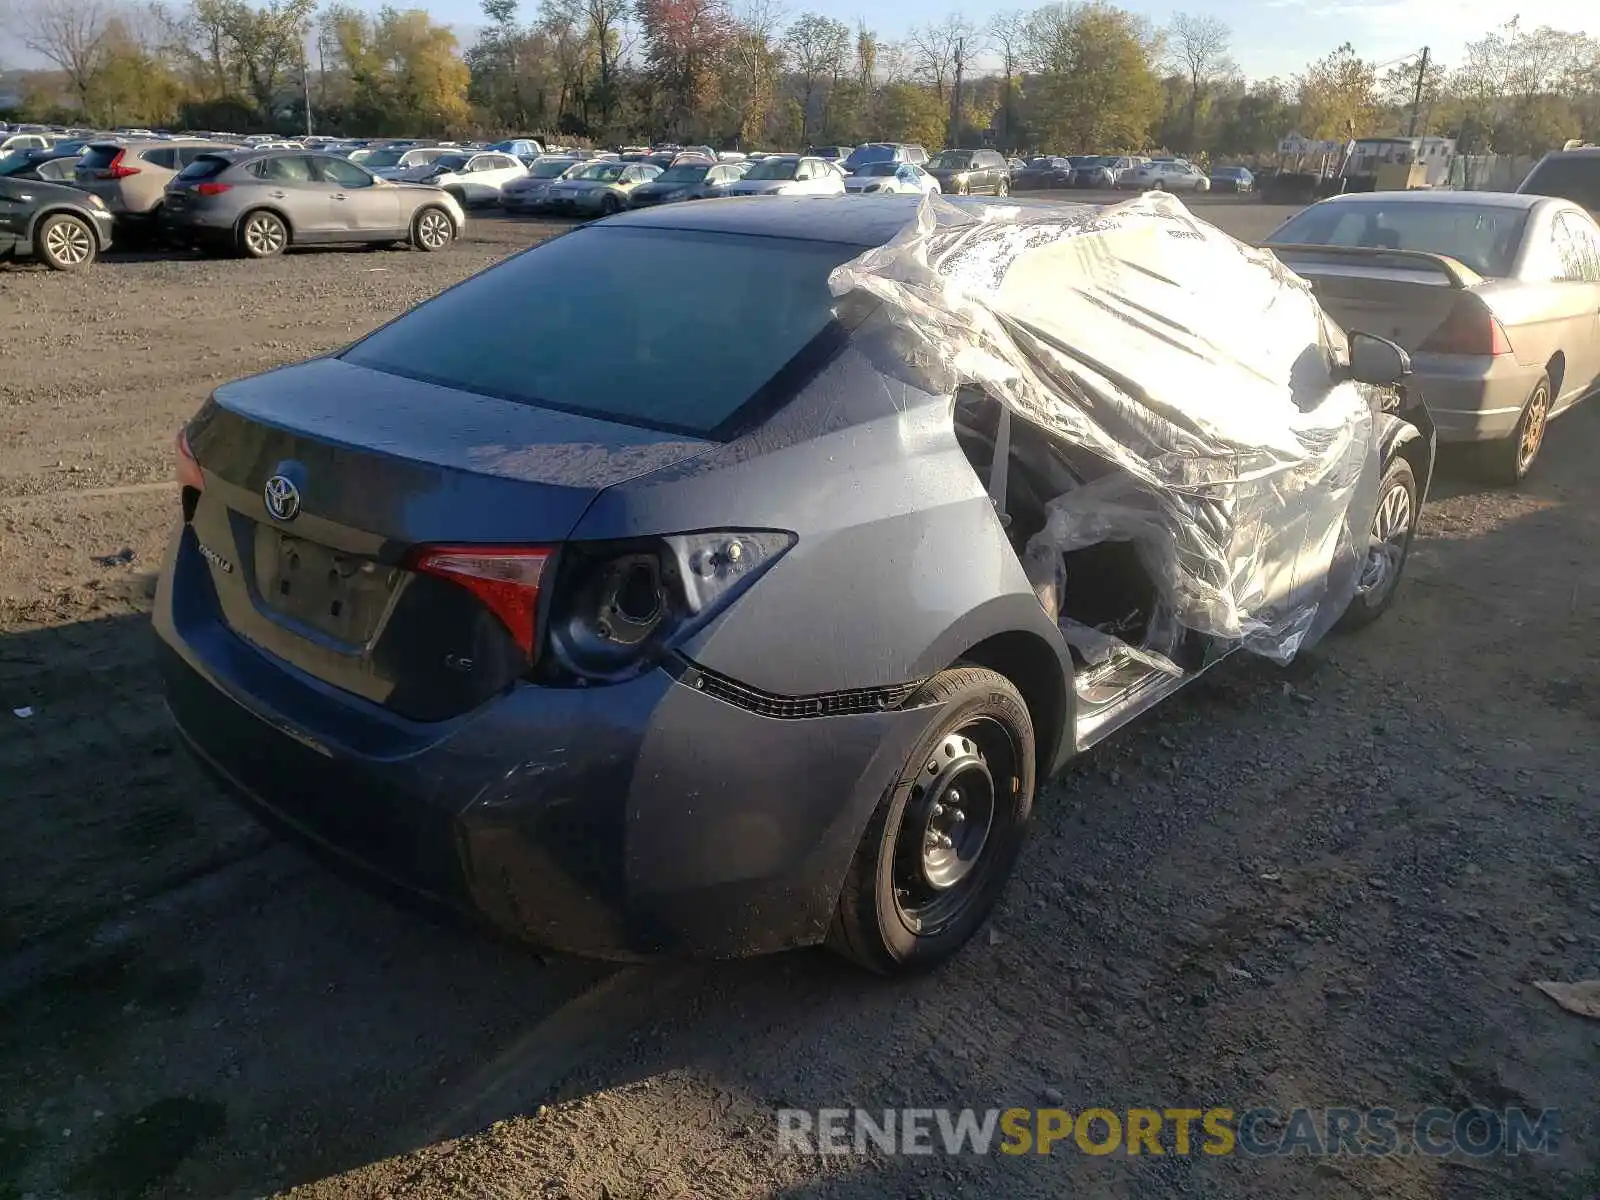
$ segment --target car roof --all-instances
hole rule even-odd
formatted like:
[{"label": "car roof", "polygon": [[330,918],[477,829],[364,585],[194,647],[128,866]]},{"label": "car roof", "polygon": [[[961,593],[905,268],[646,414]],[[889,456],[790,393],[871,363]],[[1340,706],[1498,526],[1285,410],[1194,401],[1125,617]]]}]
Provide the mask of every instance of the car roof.
[{"label": "car roof", "polygon": [[1551,198],[1544,195],[1506,192],[1436,190],[1408,190],[1404,191],[1379,191],[1336,195],[1318,203],[1325,204],[1392,204],[1396,203],[1417,204],[1473,204],[1485,207],[1499,207],[1528,210]]},{"label": "car roof", "polygon": [[[902,230],[913,217],[920,198],[887,196],[865,203],[853,196],[793,197],[773,196],[755,203],[739,197],[628,211],[605,222],[606,226],[737,234],[827,242],[862,247],[882,245]],[[1008,197],[999,204],[1080,212],[1093,206]],[[946,198],[961,207],[978,207],[995,201],[987,198]]]}]

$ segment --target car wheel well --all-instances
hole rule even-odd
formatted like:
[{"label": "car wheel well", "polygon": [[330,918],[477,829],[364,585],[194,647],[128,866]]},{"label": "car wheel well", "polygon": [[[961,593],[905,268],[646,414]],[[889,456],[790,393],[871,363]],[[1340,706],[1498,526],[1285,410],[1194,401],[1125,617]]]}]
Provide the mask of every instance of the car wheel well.
[{"label": "car wheel well", "polygon": [[41,226],[53,217],[64,215],[72,217],[88,227],[94,239],[97,250],[105,250],[100,230],[92,217],[69,204],[56,204],[37,211],[27,232],[26,241],[31,244]]},{"label": "car wheel well", "polygon": [[1044,780],[1048,775],[1067,722],[1068,682],[1063,676],[1055,650],[1037,634],[1021,630],[1014,630],[993,635],[958,655],[958,662],[989,668],[1009,679],[1022,695],[1034,724],[1039,780]]},{"label": "car wheel well", "polygon": [[1563,351],[1557,351],[1552,357],[1546,367],[1546,374],[1550,377],[1551,395],[1551,402],[1553,405],[1561,393],[1562,382],[1566,363]]},{"label": "car wheel well", "polygon": [[278,219],[284,226],[289,236],[291,243],[294,237],[294,228],[293,224],[285,212],[271,205],[265,204],[259,204],[249,209],[240,216],[236,222],[235,227],[236,234],[242,231],[245,225],[251,217],[263,212],[269,213]]}]

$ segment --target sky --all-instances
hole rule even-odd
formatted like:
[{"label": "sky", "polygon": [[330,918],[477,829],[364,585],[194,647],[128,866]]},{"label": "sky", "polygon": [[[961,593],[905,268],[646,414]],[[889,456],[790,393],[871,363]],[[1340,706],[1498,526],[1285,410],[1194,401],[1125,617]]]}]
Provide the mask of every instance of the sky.
[{"label": "sky", "polygon": [[[1435,60],[1452,67],[1461,61],[1464,44],[1518,15],[1526,29],[1546,25],[1600,36],[1600,4],[1573,0],[1157,0],[1117,0],[1122,5],[1163,26],[1176,11],[1217,16],[1233,30],[1233,56],[1246,78],[1290,77],[1346,40],[1366,60],[1388,65],[1429,45]],[[788,12],[816,11],[854,25],[860,19],[890,40],[902,37],[911,26],[937,19],[948,9],[924,0],[784,0]],[[476,0],[395,0],[396,7],[424,7],[439,21],[453,25],[466,41],[483,21]],[[1030,0],[971,0],[958,6],[964,15],[980,26],[1000,10],[1030,6]],[[42,65],[13,41],[0,35],[0,66],[14,67]],[[532,16],[538,0],[523,0],[524,16]]]}]

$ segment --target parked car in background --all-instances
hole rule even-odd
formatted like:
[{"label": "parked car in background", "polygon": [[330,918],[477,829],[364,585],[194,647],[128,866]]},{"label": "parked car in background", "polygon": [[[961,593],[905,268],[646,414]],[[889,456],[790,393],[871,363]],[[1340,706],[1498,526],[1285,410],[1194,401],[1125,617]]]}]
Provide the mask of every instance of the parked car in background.
[{"label": "parked car in background", "polygon": [[925,148],[917,144],[901,143],[875,142],[860,145],[851,150],[840,165],[846,174],[873,162],[906,162],[926,166],[929,157]]},{"label": "parked car in background", "polygon": [[1120,190],[1153,190],[1175,192],[1207,192],[1211,189],[1208,176],[1190,163],[1180,160],[1165,161],[1151,160],[1150,162],[1137,165],[1119,175],[1115,186]]},{"label": "parked car in background", "polygon": [[40,133],[16,133],[8,135],[0,135],[0,155],[22,150],[40,150],[48,148],[52,141],[48,135]]},{"label": "parked car in background", "polygon": [[514,156],[504,152],[452,150],[429,163],[406,171],[399,177],[400,181],[427,183],[449,193],[463,207],[498,203],[503,187],[508,183],[526,176],[529,169]]},{"label": "parked car in background", "polygon": [[946,149],[932,157],[927,163],[926,170],[937,182],[944,193],[957,195],[980,194],[1007,195],[1012,183],[1004,159],[997,151],[985,149]]},{"label": "parked car in background", "polygon": [[529,166],[525,176],[511,181],[503,186],[500,195],[500,205],[506,212],[519,214],[537,211],[543,203],[549,189],[556,181],[570,176],[587,161],[576,157],[548,155],[537,159]]},{"label": "parked car in background", "polygon": [[748,167],[743,163],[685,162],[681,160],[654,179],[634,188],[629,197],[630,207],[636,208],[695,199],[711,198],[727,194],[728,188],[742,178]]},{"label": "parked car in background", "polygon": [[208,251],[234,251],[251,258],[268,258],[292,246],[322,243],[379,243],[405,241],[421,251],[441,251],[463,232],[465,221],[462,208],[450,193],[426,184],[383,180],[341,156],[308,151],[243,149],[207,152],[196,159],[168,185],[165,206],[169,228],[174,239]]},{"label": "parked car in background", "polygon": [[166,186],[186,167],[206,153],[231,148],[220,143],[195,140],[180,142],[142,141],[103,141],[91,143],[75,163],[74,185],[101,198],[117,222],[131,230],[151,232],[162,219]]},{"label": "parked car in background", "polygon": [[741,179],[727,186],[727,195],[734,196],[775,195],[842,195],[845,191],[846,175],[839,165],[820,158],[790,155],[773,155],[761,159],[750,167]]},{"label": "parked car in background", "polygon": [[1014,173],[1011,180],[1011,187],[1013,191],[1052,190],[1071,186],[1074,168],[1071,158],[1060,156],[1039,156],[1029,160],[1021,171]]},{"label": "parked car in background", "polygon": [[832,162],[842,162],[849,157],[854,148],[849,146],[839,145],[808,146],[804,152],[805,156],[822,158]]},{"label": "parked car in background", "polygon": [[1208,175],[1211,190],[1219,192],[1248,193],[1252,191],[1254,186],[1254,178],[1250,170],[1242,166],[1214,167]]},{"label": "parked car in background", "polygon": [[550,186],[545,193],[540,208],[554,213],[584,216],[607,216],[624,210],[628,205],[631,193],[638,187],[658,178],[663,169],[647,162],[630,162],[619,160],[587,163]]},{"label": "parked car in background", "polygon": [[910,163],[879,162],[867,164],[845,178],[844,185],[847,194],[913,194],[938,193],[942,191],[940,180],[929,171]]},{"label": "parked car in background", "polygon": [[55,271],[83,270],[112,244],[113,217],[100,197],[67,185],[0,175],[0,258],[36,259]]},{"label": "parked car in background", "polygon": [[416,147],[408,148],[367,150],[357,154],[348,155],[349,159],[381,178],[394,180],[404,178],[407,172],[422,167],[428,166],[452,151],[445,147]]},{"label": "parked car in background", "polygon": [[18,179],[34,179],[56,183],[73,184],[75,180],[75,168],[80,155],[79,150],[60,150],[53,147],[45,150],[17,151],[0,157],[0,175]]},{"label": "parked car in background", "polygon": [[1417,385],[1433,414],[1441,441],[1474,443],[1480,469],[1492,481],[1513,485],[1528,473],[1541,450],[1548,422],[1584,398],[1600,376],[1600,226],[1573,201],[1526,194],[1418,190],[1346,194],[1323,200],[1286,221],[1263,243],[1296,272],[1311,281],[1322,306],[1347,328],[1359,326],[1393,339],[1410,351]]},{"label": "parked car in background", "polygon": [[1138,165],[1138,160],[1130,156],[1112,155],[1075,156],[1071,185],[1080,188],[1114,189],[1122,174]]},{"label": "parked car in background", "polygon": [[525,138],[512,138],[489,144],[486,150],[511,154],[527,165],[544,153],[543,149],[537,140]]},{"label": "parked car in background", "polygon": [[1585,209],[1592,215],[1600,217],[1600,148],[1586,147],[1577,149],[1547,153],[1534,167],[1517,188],[1518,193],[1544,195],[1566,199]]}]

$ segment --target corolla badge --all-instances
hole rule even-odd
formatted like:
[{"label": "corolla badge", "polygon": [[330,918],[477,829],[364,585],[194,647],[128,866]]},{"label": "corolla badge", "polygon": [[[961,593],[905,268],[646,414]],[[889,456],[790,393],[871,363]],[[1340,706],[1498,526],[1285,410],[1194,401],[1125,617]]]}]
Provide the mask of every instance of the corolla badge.
[{"label": "corolla badge", "polygon": [[301,505],[300,493],[293,481],[280,473],[268,479],[264,488],[264,503],[269,514],[276,520],[287,522],[292,520],[298,515]]}]

